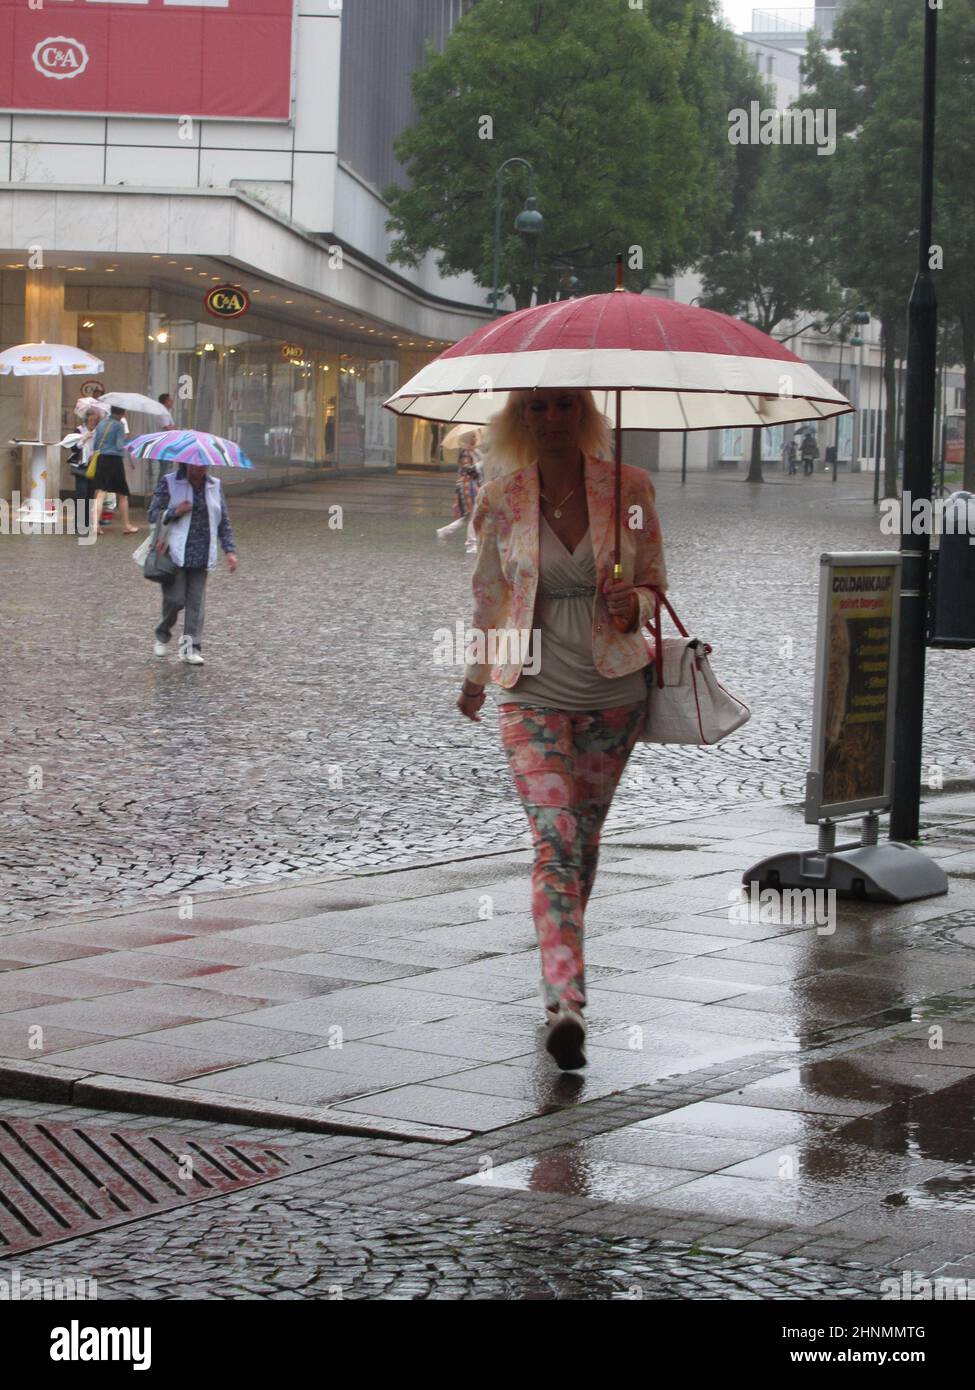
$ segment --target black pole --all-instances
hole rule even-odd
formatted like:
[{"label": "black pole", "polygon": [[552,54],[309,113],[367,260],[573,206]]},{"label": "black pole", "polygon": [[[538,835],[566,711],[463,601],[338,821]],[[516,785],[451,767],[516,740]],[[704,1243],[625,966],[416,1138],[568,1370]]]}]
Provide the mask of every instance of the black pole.
[{"label": "black pole", "polygon": [[875,507],[879,505],[879,483],[882,454],[882,426],[884,399],[884,356],[885,350],[883,330],[881,330],[879,349],[880,354],[878,392],[878,401],[875,419],[875,470],[873,502]]},{"label": "black pole", "polygon": [[939,495],[943,497],[945,492],[947,410],[947,325],[945,323],[941,337],[941,376],[939,417],[940,421],[938,469],[939,477]]},{"label": "black pole", "polygon": [[683,486],[686,482],[687,446],[687,431],[683,431],[682,448],[681,482]]},{"label": "black pole", "polygon": [[[917,273],[909,300],[903,491],[911,493],[912,502],[919,498],[930,500],[932,491],[937,335],[937,301],[928,259],[932,242],[937,10],[922,0],[925,13],[921,185]],[[895,761],[890,837],[897,840],[916,840],[919,835],[923,732],[927,579],[930,537],[926,534],[911,535],[911,507],[902,506],[902,580],[894,754]]]},{"label": "black pole", "polygon": [[[839,422],[837,417],[835,429],[834,441],[832,473],[832,482],[835,486],[837,480],[839,436]],[[843,351],[846,343],[841,335],[839,361],[838,380],[839,384],[838,389],[841,389],[843,380],[842,375]]]}]

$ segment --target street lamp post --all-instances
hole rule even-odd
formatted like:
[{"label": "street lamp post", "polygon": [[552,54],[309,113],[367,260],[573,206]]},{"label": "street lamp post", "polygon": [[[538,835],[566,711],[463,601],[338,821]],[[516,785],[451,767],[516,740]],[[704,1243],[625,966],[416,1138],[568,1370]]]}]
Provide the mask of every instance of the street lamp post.
[{"label": "street lamp post", "polygon": [[[905,392],[904,493],[930,503],[932,490],[937,326],[937,301],[929,261],[933,230],[933,192],[936,68],[937,9],[925,2],[920,209],[918,239],[918,267],[909,301],[907,375]],[[926,642],[926,618],[930,538],[925,531],[915,536],[911,530],[912,507],[901,506],[902,589],[900,599],[900,629],[894,751],[894,782],[889,834],[892,840],[916,840],[919,835]]]},{"label": "street lamp post", "polygon": [[541,234],[544,224],[542,215],[537,209],[537,204],[534,194],[534,177],[532,167],[528,161],[520,157],[513,157],[504,161],[497,171],[496,186],[494,248],[494,269],[492,299],[493,318],[498,316],[498,309],[501,250],[502,174],[507,167],[516,163],[523,164],[528,169],[529,181],[529,193],[523,209],[515,220],[515,230],[527,238],[535,238]]}]

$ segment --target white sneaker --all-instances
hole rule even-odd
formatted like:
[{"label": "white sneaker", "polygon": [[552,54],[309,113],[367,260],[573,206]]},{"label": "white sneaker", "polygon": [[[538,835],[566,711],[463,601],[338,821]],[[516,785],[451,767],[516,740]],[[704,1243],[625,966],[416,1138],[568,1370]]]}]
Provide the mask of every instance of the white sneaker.
[{"label": "white sneaker", "polygon": [[169,649],[168,644],[162,642],[157,639],[154,643],[153,651],[155,656],[161,658],[167,656]]},{"label": "white sneaker", "polygon": [[198,651],[194,650],[184,654],[180,653],[180,660],[187,664],[196,665],[201,665],[205,664],[202,654]]}]

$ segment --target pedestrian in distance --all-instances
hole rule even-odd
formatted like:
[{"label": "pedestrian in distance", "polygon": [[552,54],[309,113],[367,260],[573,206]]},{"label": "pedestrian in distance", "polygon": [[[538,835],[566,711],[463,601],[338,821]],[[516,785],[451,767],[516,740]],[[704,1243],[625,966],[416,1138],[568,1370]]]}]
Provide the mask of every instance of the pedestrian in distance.
[{"label": "pedestrian in distance", "polygon": [[798,471],[799,450],[796,438],[794,434],[785,447],[785,459],[789,476],[796,476]]},{"label": "pedestrian in distance", "polygon": [[92,443],[93,451],[97,456],[94,480],[94,524],[99,535],[107,534],[100,524],[106,493],[116,493],[118,510],[123,524],[123,534],[134,534],[140,529],[131,524],[129,513],[129,490],[125,466],[125,449],[126,437],[123,409],[119,406],[112,406],[109,415],[101,418],[96,427]]},{"label": "pedestrian in distance", "polygon": [[171,428],[174,423],[172,414],[173,398],[170,393],[164,392],[158,396],[158,403],[163,406],[166,412],[166,416],[162,418],[162,423],[164,428]]},{"label": "pedestrian in distance", "polygon": [[587,389],[512,391],[488,430],[489,478],[481,488],[473,518],[478,547],[473,583],[473,648],[469,647],[458,708],[466,718],[479,722],[488,681],[498,684],[500,734],[533,839],[532,912],[540,949],[548,1051],[563,1071],[585,1066],[584,915],[596,875],[601,827],[645,717],[651,645],[639,630],[652,619],[666,576],[654,491],[648,474],[636,467],[622,467],[622,580],[612,581],[615,489],[607,423]]},{"label": "pedestrian in distance", "polygon": [[454,520],[445,526],[437,529],[437,540],[443,540],[467,522],[467,553],[476,553],[476,542],[473,535],[473,514],[480,483],[480,472],[475,452],[472,448],[466,446],[459,449],[457,478],[455,485]]},{"label": "pedestrian in distance", "polygon": [[230,574],[237,570],[236,547],[221,484],[205,465],[180,464],[176,470],[166,474],[159,480],[149,506],[149,520],[154,524],[161,516],[163,525],[170,526],[167,551],[178,568],[170,583],[161,585],[162,616],[155,630],[154,655],[165,658],[180,611],[184,612],[183,636],[179,645],[179,659],[193,666],[205,664],[201,649],[208,573],[216,567],[218,540],[226,555]]},{"label": "pedestrian in distance", "polygon": [[804,475],[809,476],[813,474],[815,467],[815,463],[819,456],[819,450],[814,433],[808,432],[804,435],[800,451]]},{"label": "pedestrian in distance", "polygon": [[74,480],[77,526],[79,533],[83,530],[87,531],[92,524],[91,506],[94,490],[94,482],[86,476],[93,450],[94,435],[98,424],[103,417],[100,411],[92,409],[87,412],[78,431],[78,440],[67,460]]}]

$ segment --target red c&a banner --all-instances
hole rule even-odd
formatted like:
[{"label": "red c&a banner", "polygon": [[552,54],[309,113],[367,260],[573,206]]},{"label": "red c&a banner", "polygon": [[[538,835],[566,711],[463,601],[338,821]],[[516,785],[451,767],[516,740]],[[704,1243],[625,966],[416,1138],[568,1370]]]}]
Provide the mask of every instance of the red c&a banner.
[{"label": "red c&a banner", "polygon": [[0,0],[0,108],[12,111],[120,115],[289,120],[291,110],[293,0],[44,0],[43,8],[31,9],[26,0]]}]

